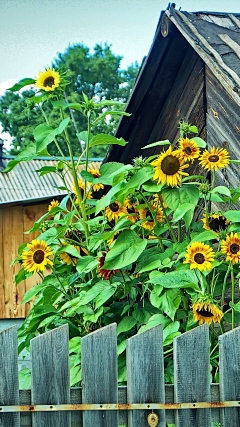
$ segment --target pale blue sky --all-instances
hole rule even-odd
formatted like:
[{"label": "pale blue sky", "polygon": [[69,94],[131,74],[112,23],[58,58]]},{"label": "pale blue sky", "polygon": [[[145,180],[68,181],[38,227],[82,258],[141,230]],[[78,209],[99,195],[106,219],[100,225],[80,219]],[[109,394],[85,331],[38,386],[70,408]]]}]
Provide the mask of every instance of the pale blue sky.
[{"label": "pale blue sky", "polygon": [[[124,56],[123,67],[136,60],[141,63],[143,56],[147,54],[150,47],[161,10],[166,9],[168,4],[168,0],[0,0],[0,84],[8,80],[18,80],[24,77],[35,77],[39,70],[50,64],[57,52],[63,52],[69,43],[82,42],[91,48],[98,42],[111,42],[113,52]],[[191,0],[181,0],[176,6],[189,11],[204,10],[240,12],[240,0]]]},{"label": "pale blue sky", "polygon": [[[57,52],[63,52],[69,44],[82,42],[91,48],[99,42],[112,44],[113,53],[123,56],[122,69],[136,60],[141,63],[142,59],[148,52],[152,42],[161,10],[165,10],[168,5],[168,0],[0,0],[0,96],[4,94],[5,90],[19,80],[25,77],[35,78],[39,71],[50,65]],[[240,0],[180,0],[176,4],[176,8],[189,11],[205,11],[240,12]],[[9,147],[9,135],[2,135]]]}]

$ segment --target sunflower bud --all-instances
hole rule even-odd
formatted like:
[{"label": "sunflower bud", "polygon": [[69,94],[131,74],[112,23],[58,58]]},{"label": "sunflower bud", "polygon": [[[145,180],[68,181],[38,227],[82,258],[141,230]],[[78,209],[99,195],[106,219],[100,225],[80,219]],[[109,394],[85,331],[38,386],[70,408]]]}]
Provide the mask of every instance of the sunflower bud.
[{"label": "sunflower bud", "polygon": [[208,183],[205,183],[201,184],[199,188],[201,193],[207,195],[209,193],[210,189],[211,189],[209,184]]},{"label": "sunflower bud", "polygon": [[136,167],[142,167],[146,164],[145,163],[146,158],[144,158],[141,156],[134,158],[133,161],[133,165]]}]

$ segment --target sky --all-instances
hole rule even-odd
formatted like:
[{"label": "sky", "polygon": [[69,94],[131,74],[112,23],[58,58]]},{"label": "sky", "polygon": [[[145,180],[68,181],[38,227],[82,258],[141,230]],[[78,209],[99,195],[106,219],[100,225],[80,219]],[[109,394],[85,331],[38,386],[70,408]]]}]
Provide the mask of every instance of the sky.
[{"label": "sky", "polygon": [[[161,10],[165,10],[168,5],[168,0],[0,0],[0,96],[4,94],[5,90],[24,77],[36,77],[39,71],[51,65],[51,61],[55,58],[58,52],[64,52],[68,45],[81,42],[91,48],[97,43],[103,43],[107,42],[112,45],[112,51],[116,54],[123,56],[121,67],[125,67],[136,61],[140,63],[149,50],[154,36]],[[176,3],[176,7],[189,11],[207,11],[240,12],[240,0],[182,0]],[[8,135],[2,135],[3,139],[8,139],[8,147],[9,141]]]}]

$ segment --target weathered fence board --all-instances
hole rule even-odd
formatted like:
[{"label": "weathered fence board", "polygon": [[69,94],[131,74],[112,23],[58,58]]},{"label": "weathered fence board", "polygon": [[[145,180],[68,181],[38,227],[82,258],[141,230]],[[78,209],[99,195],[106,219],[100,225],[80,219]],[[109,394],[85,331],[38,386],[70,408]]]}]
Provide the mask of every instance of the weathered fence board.
[{"label": "weathered fence board", "polygon": [[[37,337],[31,340],[32,379],[32,404],[65,404],[70,403],[70,386],[69,363],[69,340],[68,325],[64,325],[58,328]],[[71,427],[71,412],[65,412],[51,413],[47,412],[37,412],[33,414],[33,427]]]},{"label": "weathered fence board", "polygon": [[[19,405],[19,397],[18,374],[18,353],[17,330],[17,326],[12,327],[7,329],[0,332],[0,405]],[[20,427],[20,414],[14,413],[8,414],[0,414],[0,423],[1,427]]]},{"label": "weathered fence board", "polygon": [[[127,377],[128,387],[127,389],[128,403],[165,403],[164,369],[163,345],[162,324],[137,335],[127,340]],[[129,411],[128,422],[128,427],[137,427],[147,425],[147,417],[151,411],[139,411]],[[159,419],[158,424],[159,427],[165,427],[166,423],[165,418],[165,411],[153,411],[158,415]]]},{"label": "weathered fence board", "polygon": [[[94,332],[82,338],[81,342],[82,358],[82,386],[83,390],[82,399],[83,403],[118,403],[117,363],[117,324],[112,324]],[[118,411],[84,411],[83,417],[84,427],[118,427]]]},{"label": "weathered fence board", "polygon": [[[192,402],[210,402],[211,398],[210,389],[210,366],[209,343],[209,326],[206,324],[187,332],[174,339],[174,371],[175,403]],[[186,410],[176,411],[176,427],[211,427],[210,409],[188,409]]]},{"label": "weathered fence board", "polygon": [[[151,404],[182,403],[186,409],[173,408],[173,404],[166,408],[152,408],[159,417],[156,427],[165,427],[165,423],[174,424],[175,417],[175,427],[210,427],[212,422],[220,422],[220,412],[222,413],[221,427],[240,427],[240,327],[219,337],[220,363],[220,394],[218,384],[210,384],[209,327],[205,325],[194,329],[174,339],[174,367],[175,385],[164,385],[162,330],[161,324],[127,340],[127,367],[128,383],[126,387],[117,387],[117,338],[116,323],[93,332],[82,339],[82,388],[70,389],[68,345],[68,324],[34,338],[31,342],[32,374],[32,390],[21,390],[19,398],[17,363],[17,328],[13,327],[0,332],[0,425],[4,427],[70,427],[116,427],[120,426],[137,427],[148,427],[147,417],[151,412]],[[106,405],[102,409],[89,407],[65,407],[70,404]],[[207,409],[205,402],[217,402],[216,407]],[[128,404],[111,410],[107,404],[118,404]],[[49,405],[35,411],[31,405]],[[188,409],[197,406],[198,401],[201,409]],[[19,404],[28,406],[24,408],[17,407]],[[135,405],[134,409],[130,408],[131,403]],[[29,411],[20,413],[21,409]],[[146,404],[142,410],[141,404]]]},{"label": "weathered fence board", "polygon": [[[240,400],[240,327],[239,327],[219,337],[219,364],[220,386],[220,400]],[[240,427],[240,408],[225,408],[221,410],[221,427]]]}]

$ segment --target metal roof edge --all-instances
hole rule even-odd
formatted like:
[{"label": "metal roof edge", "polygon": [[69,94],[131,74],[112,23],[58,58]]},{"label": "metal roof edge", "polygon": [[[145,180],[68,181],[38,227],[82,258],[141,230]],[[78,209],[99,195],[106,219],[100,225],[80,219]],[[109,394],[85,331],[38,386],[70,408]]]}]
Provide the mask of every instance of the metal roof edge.
[{"label": "metal roof edge", "polygon": [[67,193],[61,193],[52,195],[48,195],[41,197],[32,198],[20,199],[22,200],[17,199],[9,201],[0,202],[0,207],[2,207],[6,205],[8,205],[15,204],[13,205],[22,204],[27,204],[33,202],[42,201],[54,198],[60,197],[64,197],[69,193],[65,192]]},{"label": "metal roof edge", "polygon": [[[32,160],[36,160],[55,161],[59,159],[60,160],[64,160],[64,158],[62,157],[55,158],[53,157],[48,157],[40,156],[35,158]],[[17,155],[5,155],[5,153],[2,157],[2,159],[10,160],[15,159],[16,159]],[[102,162],[104,158],[99,158],[95,157],[93,158],[89,158],[89,161],[94,162]],[[74,156],[74,160],[76,160],[76,161],[80,158]],[[69,157],[65,157],[66,159],[70,161],[72,159]],[[85,161],[85,158],[84,158],[81,160]]]}]

